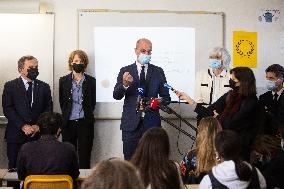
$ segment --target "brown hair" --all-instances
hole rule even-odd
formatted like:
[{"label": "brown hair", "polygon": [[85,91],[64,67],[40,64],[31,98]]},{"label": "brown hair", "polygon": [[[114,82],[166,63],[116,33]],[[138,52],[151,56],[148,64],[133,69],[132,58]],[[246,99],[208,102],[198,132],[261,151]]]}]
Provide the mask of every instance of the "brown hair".
[{"label": "brown hair", "polygon": [[266,135],[257,135],[255,139],[252,146],[252,150],[253,150],[262,155],[265,161],[266,160],[270,160],[273,155],[275,155],[276,152],[281,149],[280,143],[280,139],[277,138],[272,136]]},{"label": "brown hair", "polygon": [[151,186],[152,189],[166,189],[179,188],[180,184],[178,170],[176,165],[173,161],[169,160],[170,146],[169,142],[169,138],[165,130],[161,128],[152,128],[147,130],[144,134],[140,140],[137,148],[131,160],[132,163],[138,167],[141,177],[145,187]]},{"label": "brown hair", "polygon": [[117,159],[112,159],[110,160],[106,160],[101,162],[96,165],[93,172],[88,178],[83,181],[81,188],[84,189],[144,189],[143,185],[140,179],[139,178],[137,169],[130,163],[129,162]]},{"label": "brown hair", "polygon": [[85,72],[85,68],[86,70],[88,63],[89,65],[89,60],[87,55],[84,51],[80,50],[76,50],[70,53],[72,54],[69,55],[68,62],[69,69],[70,71],[74,70],[72,68],[71,62],[72,63],[75,56],[76,55],[78,55],[81,60],[81,61],[84,65],[85,66],[84,70]]},{"label": "brown hair", "polygon": [[234,74],[235,77],[239,80],[240,84],[238,92],[242,97],[255,96],[256,94],[256,82],[255,77],[253,72],[250,68],[246,67],[237,67],[230,70],[230,74]]},{"label": "brown hair", "polygon": [[198,127],[198,132],[196,141],[197,145],[196,151],[197,161],[196,173],[198,174],[202,173],[206,173],[210,171],[214,165],[215,166],[217,164],[214,143],[215,138],[216,134],[222,130],[222,128],[220,124],[216,118],[212,117],[206,117],[201,120]]},{"label": "brown hair", "polygon": [[34,56],[28,55],[24,56],[22,56],[18,61],[18,69],[19,73],[24,67],[24,64],[26,60],[33,60],[33,59],[37,60]]}]

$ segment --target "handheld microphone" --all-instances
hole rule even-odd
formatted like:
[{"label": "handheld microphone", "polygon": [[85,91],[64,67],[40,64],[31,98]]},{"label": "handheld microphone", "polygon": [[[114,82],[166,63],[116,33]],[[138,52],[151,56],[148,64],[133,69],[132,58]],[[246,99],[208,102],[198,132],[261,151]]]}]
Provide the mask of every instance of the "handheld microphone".
[{"label": "handheld microphone", "polygon": [[140,108],[140,104],[142,99],[143,99],[144,95],[144,88],[143,87],[139,87],[137,90],[138,96],[137,95],[136,108],[137,113],[138,112]]},{"label": "handheld microphone", "polygon": [[160,109],[165,112],[169,114],[173,113],[172,112],[166,104],[165,106],[162,98],[151,98],[149,101],[149,105],[152,110],[156,110]]},{"label": "handheld microphone", "polygon": [[173,87],[166,83],[165,82],[163,86],[168,89],[174,92],[178,91],[173,88]]}]

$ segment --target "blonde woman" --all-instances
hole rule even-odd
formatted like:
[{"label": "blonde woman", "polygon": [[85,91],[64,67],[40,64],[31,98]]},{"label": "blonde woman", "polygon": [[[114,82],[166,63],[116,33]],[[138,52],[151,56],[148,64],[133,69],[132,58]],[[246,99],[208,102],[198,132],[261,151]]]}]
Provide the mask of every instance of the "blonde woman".
[{"label": "blonde woman", "polygon": [[204,175],[205,175],[217,164],[216,155],[214,148],[214,141],[216,134],[222,130],[221,126],[216,118],[212,117],[206,117],[201,120],[198,127],[198,132],[196,142],[197,145],[195,149],[189,151],[183,159],[180,164],[181,173],[184,184],[196,184],[200,183],[200,182]]}]

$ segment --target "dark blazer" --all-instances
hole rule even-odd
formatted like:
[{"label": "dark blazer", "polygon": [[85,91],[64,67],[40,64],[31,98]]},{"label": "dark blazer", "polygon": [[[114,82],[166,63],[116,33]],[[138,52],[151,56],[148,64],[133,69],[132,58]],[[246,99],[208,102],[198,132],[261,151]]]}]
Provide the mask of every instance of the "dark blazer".
[{"label": "dark blazer", "polygon": [[[117,78],[117,82],[114,88],[113,94],[113,98],[119,100],[125,97],[121,122],[120,128],[124,131],[134,131],[137,127],[141,116],[141,112],[136,111],[137,98],[138,94],[137,90],[139,86],[139,79],[137,67],[136,63],[131,64],[122,68],[121,69]],[[148,65],[146,80],[146,92],[145,97],[153,97],[157,98],[158,96],[163,97],[166,101],[170,101],[170,97],[168,89],[167,89],[162,86],[167,82],[164,72],[161,68],[151,64]],[[156,115],[148,111],[146,111],[144,119],[144,129],[160,126],[161,122],[160,118]],[[123,84],[123,74],[128,71],[133,77],[133,81],[127,90],[124,89]],[[156,113],[160,113],[157,110]]]},{"label": "dark blazer", "polygon": [[[96,102],[96,79],[93,77],[86,74],[85,75],[85,79],[82,86],[83,100],[83,109],[85,117],[86,120],[93,125],[94,119],[94,114],[93,112],[95,108]],[[66,127],[72,110],[72,92],[71,94],[72,86],[72,73],[68,74],[69,75],[64,76],[59,79],[59,100],[63,118],[63,127]]]},{"label": "dark blazer", "polygon": [[21,77],[5,83],[2,97],[2,101],[3,111],[5,116],[8,120],[8,122],[5,134],[5,138],[8,143],[23,143],[27,141],[27,137],[21,129],[25,124],[36,124],[39,117],[41,113],[53,110],[53,106],[50,88],[48,84],[43,82],[39,80],[34,80],[33,97],[33,105],[31,109],[28,104],[28,100],[26,94],[26,90],[23,81]]},{"label": "dark blazer", "polygon": [[59,174],[63,174],[70,175],[75,180],[79,175],[79,170],[78,159],[77,154],[73,145],[69,143],[61,142],[57,141],[55,137],[50,135],[44,135],[38,140],[33,142],[29,142],[23,145],[18,155],[17,165],[18,179],[24,180],[26,176],[33,175],[41,175],[45,174],[48,175]]},{"label": "dark blazer", "polygon": [[265,134],[270,134],[274,135],[278,133],[277,130],[277,121],[281,121],[280,120],[284,115],[284,93],[283,91],[278,99],[276,106],[273,103],[273,95],[271,91],[267,91],[267,92],[259,96],[259,100],[261,105],[265,108],[266,113],[265,119],[266,117],[265,125],[263,126],[265,126],[264,130]]},{"label": "dark blazer", "polygon": [[[263,118],[264,114],[256,96],[246,97],[246,98],[242,99],[240,107],[238,111],[234,114],[230,116],[227,116],[221,124],[223,129],[229,129],[233,130],[243,137],[244,143],[250,143],[257,133],[263,123]],[[216,110],[220,115],[225,108],[227,101],[228,92],[221,97],[213,104],[206,108],[199,104],[198,103],[194,111],[201,117],[214,116],[213,111]]]}]

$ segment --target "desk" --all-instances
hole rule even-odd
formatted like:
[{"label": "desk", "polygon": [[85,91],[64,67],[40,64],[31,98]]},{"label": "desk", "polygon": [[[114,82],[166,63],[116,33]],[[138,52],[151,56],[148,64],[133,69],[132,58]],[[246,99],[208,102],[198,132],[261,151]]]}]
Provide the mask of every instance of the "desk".
[{"label": "desk", "polygon": [[[2,178],[3,181],[21,181],[18,178],[17,172],[8,172],[7,169],[1,169],[1,173],[2,172],[4,176]],[[81,181],[88,177],[91,174],[92,170],[93,169],[80,169],[80,174],[78,178],[76,179],[79,181]],[[1,176],[0,179],[1,181]]]}]

